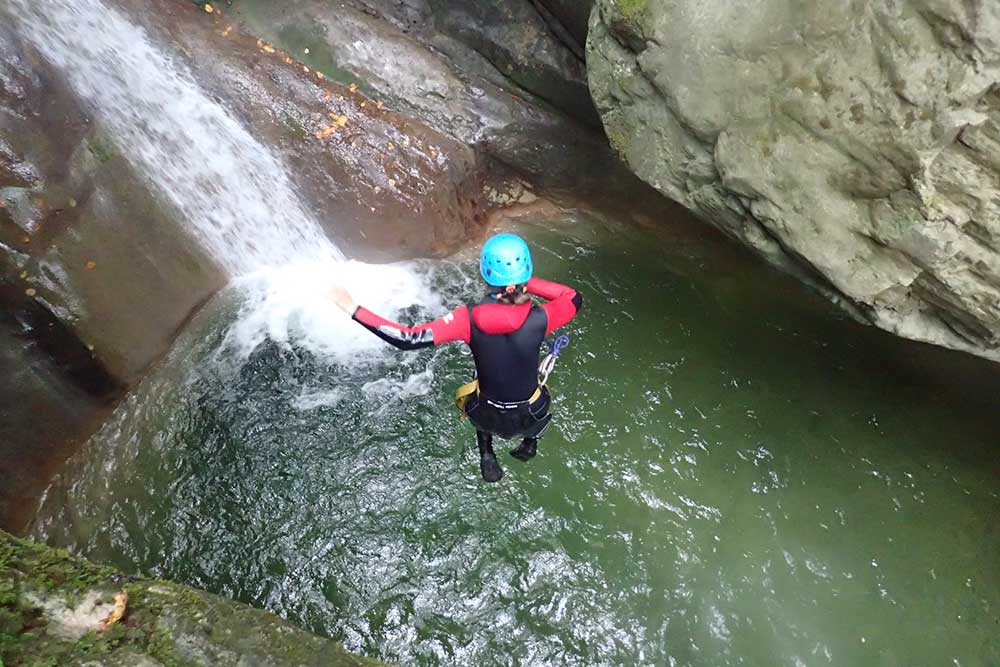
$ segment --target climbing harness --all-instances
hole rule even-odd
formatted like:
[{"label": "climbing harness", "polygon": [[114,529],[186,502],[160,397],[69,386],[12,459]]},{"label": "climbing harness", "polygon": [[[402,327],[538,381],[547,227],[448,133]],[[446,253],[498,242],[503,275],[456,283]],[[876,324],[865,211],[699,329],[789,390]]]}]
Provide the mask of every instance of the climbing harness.
[{"label": "climbing harness", "polygon": [[562,351],[569,345],[570,341],[569,336],[565,335],[560,335],[553,341],[548,343],[549,353],[544,357],[539,366],[539,387],[545,386],[559,356]]},{"label": "climbing harness", "polygon": [[[571,339],[566,335],[560,335],[554,341],[547,343],[549,352],[540,362],[538,370],[538,386],[530,398],[525,401],[511,403],[497,402],[487,399],[488,403],[500,409],[513,409],[525,403],[534,404],[542,395],[542,388],[546,386],[549,377],[553,370],[560,353],[569,345]],[[458,388],[455,395],[455,403],[457,408],[464,417],[466,415],[465,408],[467,402],[474,394],[479,396],[479,384],[478,379],[474,379]]]}]

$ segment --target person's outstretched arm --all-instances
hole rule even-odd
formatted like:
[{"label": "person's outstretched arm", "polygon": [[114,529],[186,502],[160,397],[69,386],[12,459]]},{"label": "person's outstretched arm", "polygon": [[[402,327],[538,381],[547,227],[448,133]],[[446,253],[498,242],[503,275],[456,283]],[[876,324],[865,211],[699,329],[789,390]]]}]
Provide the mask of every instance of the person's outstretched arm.
[{"label": "person's outstretched arm", "polygon": [[548,316],[547,335],[572,320],[582,307],[584,297],[575,290],[562,284],[532,277],[526,285],[526,292],[549,301],[541,306]]},{"label": "person's outstretched arm", "polygon": [[468,310],[464,305],[457,308],[447,315],[428,323],[413,327],[404,326],[386,319],[356,304],[350,294],[341,288],[335,288],[331,293],[332,300],[355,320],[378,337],[399,349],[406,350],[415,350],[456,341],[469,342],[471,333]]}]

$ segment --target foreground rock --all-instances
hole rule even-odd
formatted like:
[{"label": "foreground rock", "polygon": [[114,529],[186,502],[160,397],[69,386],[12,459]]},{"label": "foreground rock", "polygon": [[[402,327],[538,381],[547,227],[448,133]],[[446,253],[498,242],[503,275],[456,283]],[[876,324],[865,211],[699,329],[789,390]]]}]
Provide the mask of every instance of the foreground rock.
[{"label": "foreground rock", "polygon": [[844,0],[832,3],[629,0],[598,0],[588,40],[589,83],[611,141],[638,176],[785,268],[817,286],[857,316],[897,334],[1000,360],[1000,98],[993,89],[1000,79],[1000,13],[995,2]]},{"label": "foreground rock", "polygon": [[[163,581],[136,579],[41,545],[16,539],[0,530],[0,663],[15,667],[31,665],[56,665],[63,667],[172,667],[184,665],[296,667],[358,667],[380,664],[349,653],[337,642],[311,635],[272,614],[196,590]],[[110,624],[101,622],[120,614],[121,618]]]}]

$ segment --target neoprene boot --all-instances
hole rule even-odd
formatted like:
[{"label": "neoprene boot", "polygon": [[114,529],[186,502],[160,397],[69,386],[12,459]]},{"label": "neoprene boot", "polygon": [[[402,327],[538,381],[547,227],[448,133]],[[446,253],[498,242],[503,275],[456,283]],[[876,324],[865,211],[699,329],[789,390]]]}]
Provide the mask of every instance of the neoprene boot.
[{"label": "neoprene boot", "polygon": [[525,438],[518,447],[510,451],[510,455],[515,458],[522,461],[526,461],[534,457],[537,452],[537,444],[538,440],[535,438]]},{"label": "neoprene boot", "polygon": [[477,431],[477,441],[479,449],[481,474],[484,481],[491,483],[499,481],[504,476],[504,472],[498,462],[492,445],[493,435],[482,431]]}]

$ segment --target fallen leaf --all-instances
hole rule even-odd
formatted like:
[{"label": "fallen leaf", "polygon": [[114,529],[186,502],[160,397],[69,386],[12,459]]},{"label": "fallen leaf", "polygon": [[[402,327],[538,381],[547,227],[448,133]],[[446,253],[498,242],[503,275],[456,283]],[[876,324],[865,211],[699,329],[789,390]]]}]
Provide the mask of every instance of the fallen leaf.
[{"label": "fallen leaf", "polygon": [[210,4],[206,3],[204,6],[204,11],[210,14],[214,12],[214,7]]},{"label": "fallen leaf", "polygon": [[27,271],[23,271],[19,276],[22,280],[27,278],[28,274],[28,272]]},{"label": "fallen leaf", "polygon": [[323,73],[318,71],[315,72],[315,73],[318,79],[322,80],[325,78]]},{"label": "fallen leaf", "polygon": [[328,137],[336,131],[336,127],[332,126],[326,126],[322,129],[316,133],[317,138],[324,139]]},{"label": "fallen leaf", "polygon": [[29,288],[25,290],[25,294],[29,297],[34,297],[37,293],[37,291],[33,288]]},{"label": "fallen leaf", "polygon": [[77,202],[74,198],[70,198],[68,203],[71,208],[75,208],[77,206]]},{"label": "fallen leaf", "polygon": [[348,122],[348,118],[344,115],[340,115],[337,119],[336,121],[338,126],[343,127]]},{"label": "fallen leaf", "polygon": [[274,47],[268,44],[263,47],[263,51],[266,53],[271,54],[275,53],[275,51]]},{"label": "fallen leaf", "polygon": [[86,269],[91,270],[95,269],[97,265],[96,262],[92,261],[88,261],[86,264]]},{"label": "fallen leaf", "polygon": [[351,92],[355,92],[356,91],[358,86],[357,85],[356,83],[351,83],[349,87],[349,88]]},{"label": "fallen leaf", "polygon": [[111,626],[119,622],[124,616],[126,610],[128,599],[127,592],[123,591],[113,596],[115,603],[113,608],[109,615],[103,619],[98,624],[98,631],[102,632],[106,630]]}]

